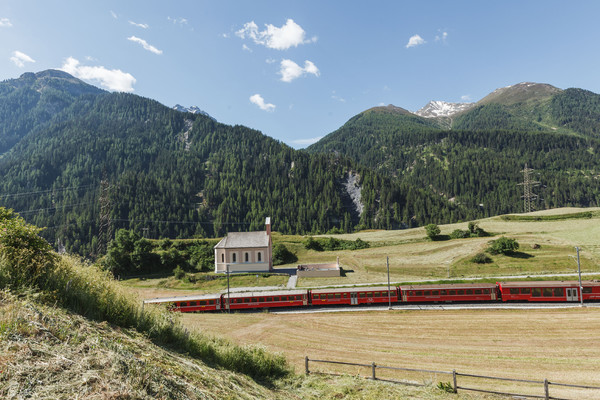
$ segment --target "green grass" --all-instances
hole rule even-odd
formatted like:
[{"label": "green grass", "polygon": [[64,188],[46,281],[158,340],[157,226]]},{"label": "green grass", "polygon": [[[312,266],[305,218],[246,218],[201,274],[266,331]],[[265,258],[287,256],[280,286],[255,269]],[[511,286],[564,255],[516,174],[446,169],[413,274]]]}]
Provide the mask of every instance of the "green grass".
[{"label": "green grass", "polygon": [[548,215],[504,215],[500,217],[502,220],[509,221],[557,221],[562,220],[591,218],[599,216],[598,212],[587,211],[587,212],[572,213],[568,214]]},{"label": "green grass", "polygon": [[[227,288],[227,278],[224,274],[204,273],[197,273],[193,274],[188,274],[188,280],[180,280],[176,279],[172,276],[155,278],[137,278],[122,280],[121,282],[124,286],[139,288],[161,288],[177,290],[188,290],[200,293],[211,293],[220,291]],[[260,274],[240,274],[230,275],[229,283],[231,288],[244,287],[278,286],[285,287],[289,278],[288,274]]]}]

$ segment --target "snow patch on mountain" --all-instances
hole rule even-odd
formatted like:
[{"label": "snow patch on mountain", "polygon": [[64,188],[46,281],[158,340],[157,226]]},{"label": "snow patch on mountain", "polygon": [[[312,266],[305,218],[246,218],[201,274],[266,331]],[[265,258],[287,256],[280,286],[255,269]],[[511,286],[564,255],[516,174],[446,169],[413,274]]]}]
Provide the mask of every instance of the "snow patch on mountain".
[{"label": "snow patch on mountain", "polygon": [[422,108],[414,113],[415,114],[425,118],[430,118],[451,117],[456,114],[463,111],[467,110],[473,107],[476,103],[452,103],[441,101],[430,101],[427,105]]},{"label": "snow patch on mountain", "polygon": [[202,110],[198,107],[197,106],[185,107],[179,104],[177,104],[172,108],[175,110],[180,112],[184,112],[188,113],[204,115],[214,120],[216,120],[206,112]]}]

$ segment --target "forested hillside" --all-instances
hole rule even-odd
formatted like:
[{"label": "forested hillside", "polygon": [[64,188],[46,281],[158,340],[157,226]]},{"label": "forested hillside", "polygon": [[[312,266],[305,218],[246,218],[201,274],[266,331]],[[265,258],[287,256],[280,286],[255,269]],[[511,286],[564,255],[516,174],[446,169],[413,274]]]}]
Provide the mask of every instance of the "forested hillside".
[{"label": "forested hillside", "polygon": [[403,115],[392,118],[384,113],[365,112],[351,119],[342,127],[307,149],[312,154],[325,154],[330,153],[347,155],[362,164],[412,186],[427,188],[458,205],[465,207],[470,218],[523,211],[523,188],[517,185],[524,180],[522,172],[525,164],[536,170],[532,180],[541,182],[533,191],[539,196],[535,207],[539,209],[566,206],[598,206],[600,202],[600,166],[598,133],[600,124],[600,96],[580,89],[570,89],[549,95],[546,90],[541,97],[520,98],[513,93],[503,93],[502,103],[483,103],[456,117],[453,130],[444,130],[423,124],[417,125],[409,120],[420,117]]},{"label": "forested hillside", "polygon": [[[221,124],[206,116],[175,111],[155,101],[130,94],[97,92],[73,99],[45,121],[39,120],[0,160],[0,203],[18,211],[31,223],[48,228],[42,234],[58,247],[88,255],[95,255],[100,234],[126,227],[151,238],[204,236],[211,237],[230,231],[263,229],[264,217],[271,216],[275,230],[285,233],[316,233],[338,228],[348,232],[357,226],[367,228],[390,228],[465,218],[465,211],[426,189],[415,188],[359,165],[347,157],[333,154],[311,155],[291,148],[252,129]],[[357,177],[361,192],[362,214],[358,210],[344,187],[349,175]],[[100,223],[102,215],[109,223],[101,232]],[[33,86],[39,84],[35,79],[21,84]],[[0,95],[0,106],[9,102]]]}]

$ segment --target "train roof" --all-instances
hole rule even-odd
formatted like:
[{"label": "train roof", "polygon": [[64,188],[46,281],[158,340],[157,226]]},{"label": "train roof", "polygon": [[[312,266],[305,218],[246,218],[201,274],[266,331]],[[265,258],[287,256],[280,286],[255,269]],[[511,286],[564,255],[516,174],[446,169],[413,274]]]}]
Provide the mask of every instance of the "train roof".
[{"label": "train roof", "polygon": [[[230,293],[229,297],[232,298],[259,297],[285,296],[298,295],[306,295],[307,291],[305,290],[280,290],[278,291],[271,291],[249,292],[234,292]],[[226,300],[227,296],[227,293],[223,293],[223,296]]]},{"label": "train roof", "polygon": [[[547,287],[579,287],[579,281],[519,281],[515,282],[497,282],[500,287],[508,288]],[[600,281],[582,281],[582,286],[600,286]]]},{"label": "train roof", "polygon": [[209,300],[215,300],[220,298],[220,294],[202,294],[200,295],[178,296],[171,297],[157,298],[152,299],[144,300],[144,303],[148,304],[157,303],[168,303],[186,301]]},{"label": "train roof", "polygon": [[399,286],[401,290],[434,290],[438,289],[441,290],[464,289],[491,289],[496,288],[496,284],[482,283],[461,283],[457,284],[440,284],[418,285],[401,285]]},{"label": "train roof", "polygon": [[[385,291],[389,290],[387,286],[380,286],[376,287],[355,287],[339,288],[319,289],[315,289],[311,290],[311,293],[315,294],[336,293],[357,292],[380,291]],[[392,291],[396,289],[396,285],[391,285],[390,288]]]}]

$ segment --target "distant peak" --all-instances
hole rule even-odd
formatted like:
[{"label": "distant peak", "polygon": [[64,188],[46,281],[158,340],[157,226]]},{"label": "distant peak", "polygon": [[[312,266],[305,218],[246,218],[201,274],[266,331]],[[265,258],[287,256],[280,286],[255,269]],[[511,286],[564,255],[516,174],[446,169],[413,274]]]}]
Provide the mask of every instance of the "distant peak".
[{"label": "distant peak", "polygon": [[430,101],[427,105],[422,108],[414,113],[419,116],[426,118],[437,118],[444,117],[448,118],[456,114],[469,109],[473,107],[475,103],[453,103],[442,101]]},{"label": "distant peak", "polygon": [[496,103],[505,105],[509,105],[534,100],[541,100],[552,96],[562,91],[562,90],[549,84],[530,82],[523,82],[496,89],[477,103],[478,104],[483,104]]},{"label": "distant peak", "polygon": [[379,106],[371,108],[365,111],[366,112],[379,112],[397,114],[412,114],[407,110],[403,108],[392,105],[394,104],[390,104],[386,106]]},{"label": "distant peak", "polygon": [[215,119],[206,112],[202,110],[198,107],[197,106],[185,107],[179,104],[177,104],[173,107],[172,108],[176,111],[203,115],[215,120]]}]

